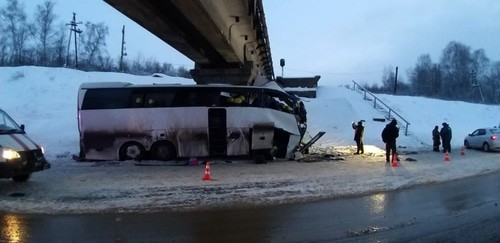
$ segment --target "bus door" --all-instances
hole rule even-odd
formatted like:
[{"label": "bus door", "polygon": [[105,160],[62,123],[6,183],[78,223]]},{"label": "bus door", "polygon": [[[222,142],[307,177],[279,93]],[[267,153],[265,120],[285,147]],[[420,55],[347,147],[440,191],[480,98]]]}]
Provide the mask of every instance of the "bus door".
[{"label": "bus door", "polygon": [[226,109],[222,108],[208,108],[208,115],[209,151],[210,156],[227,156],[227,116]]}]

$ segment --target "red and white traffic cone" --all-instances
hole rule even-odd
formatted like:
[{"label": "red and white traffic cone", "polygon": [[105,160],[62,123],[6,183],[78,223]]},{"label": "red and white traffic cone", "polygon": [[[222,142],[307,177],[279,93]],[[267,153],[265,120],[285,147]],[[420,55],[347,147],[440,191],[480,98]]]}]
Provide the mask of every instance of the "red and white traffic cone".
[{"label": "red and white traffic cone", "polygon": [[392,167],[398,167],[397,157],[397,153],[393,153],[392,162]]},{"label": "red and white traffic cone", "polygon": [[448,151],[446,151],[445,154],[444,161],[450,161],[450,157]]},{"label": "red and white traffic cone", "polygon": [[202,180],[212,180],[212,177],[210,173],[210,166],[208,160],[206,163],[204,174],[202,178]]}]

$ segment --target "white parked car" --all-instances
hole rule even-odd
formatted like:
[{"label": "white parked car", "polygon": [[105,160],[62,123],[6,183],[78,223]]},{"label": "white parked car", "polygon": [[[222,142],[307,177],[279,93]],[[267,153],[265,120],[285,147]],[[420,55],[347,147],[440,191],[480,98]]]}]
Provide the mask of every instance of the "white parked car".
[{"label": "white parked car", "polygon": [[500,150],[500,128],[494,127],[492,128],[481,128],[476,130],[470,134],[464,139],[464,146],[467,148],[481,148],[483,151]]}]

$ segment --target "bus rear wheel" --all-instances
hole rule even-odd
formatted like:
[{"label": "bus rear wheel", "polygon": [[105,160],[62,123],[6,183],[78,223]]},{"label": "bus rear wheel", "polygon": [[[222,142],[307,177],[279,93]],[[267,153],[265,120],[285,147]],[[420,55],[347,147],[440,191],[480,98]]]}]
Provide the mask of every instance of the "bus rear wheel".
[{"label": "bus rear wheel", "polygon": [[171,143],[166,141],[161,141],[163,142],[158,142],[152,145],[152,146],[150,150],[150,154],[153,159],[164,161],[172,160],[176,158],[176,155],[175,148]]},{"label": "bus rear wheel", "polygon": [[142,160],[145,154],[145,150],[143,146],[139,143],[135,142],[127,142],[121,146],[119,153],[120,160]]}]

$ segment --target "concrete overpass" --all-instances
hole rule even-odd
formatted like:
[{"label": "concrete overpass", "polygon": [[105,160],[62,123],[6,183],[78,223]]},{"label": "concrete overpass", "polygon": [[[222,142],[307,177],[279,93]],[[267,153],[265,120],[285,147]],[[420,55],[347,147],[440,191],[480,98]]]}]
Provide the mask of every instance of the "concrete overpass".
[{"label": "concrete overpass", "polygon": [[195,63],[195,67],[190,72],[196,83],[224,83],[244,85],[253,85],[256,79],[265,78],[269,80],[275,80],[271,55],[271,51],[263,8],[262,0],[103,0],[189,58]]}]

